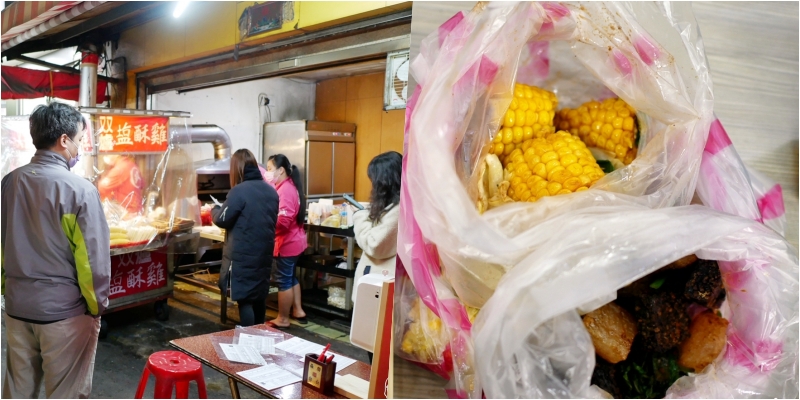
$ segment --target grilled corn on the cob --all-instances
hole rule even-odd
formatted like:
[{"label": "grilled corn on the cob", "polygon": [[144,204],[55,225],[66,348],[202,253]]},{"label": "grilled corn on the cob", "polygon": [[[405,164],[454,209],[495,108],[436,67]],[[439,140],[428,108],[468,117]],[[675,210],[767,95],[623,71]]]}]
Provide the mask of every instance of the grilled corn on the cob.
[{"label": "grilled corn on the cob", "polygon": [[556,113],[555,124],[558,129],[570,132],[583,140],[587,146],[600,148],[612,154],[626,165],[630,164],[636,156],[637,149],[636,144],[637,127],[635,110],[620,98],[610,98],[601,102],[593,101],[585,103],[576,109],[565,108]]},{"label": "grilled corn on the cob", "polygon": [[598,165],[590,151],[580,139],[563,130],[541,138],[531,139],[523,142],[519,149],[513,150],[506,158],[505,168],[508,173],[508,179],[511,185],[508,194],[511,198],[517,201],[535,201],[543,197],[569,193],[586,190],[596,181],[604,176],[604,172]]},{"label": "grilled corn on the cob", "polygon": [[438,317],[416,298],[408,315],[411,322],[403,336],[401,346],[402,351],[407,354],[412,355],[420,361],[429,363],[437,361],[448,343],[447,331]]},{"label": "grilled corn on the cob", "polygon": [[503,126],[494,137],[490,153],[498,156],[502,161],[513,151],[518,148],[527,140],[543,137],[556,131],[553,123],[557,101],[555,94],[537,87],[520,84],[516,84],[514,90],[514,97],[503,119]]}]

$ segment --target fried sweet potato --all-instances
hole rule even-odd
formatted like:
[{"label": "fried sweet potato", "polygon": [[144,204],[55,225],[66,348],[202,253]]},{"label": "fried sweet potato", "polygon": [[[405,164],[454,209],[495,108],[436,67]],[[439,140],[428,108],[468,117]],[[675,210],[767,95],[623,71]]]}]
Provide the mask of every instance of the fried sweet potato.
[{"label": "fried sweet potato", "polygon": [[592,339],[597,355],[610,363],[615,364],[627,358],[637,332],[636,320],[625,309],[612,302],[583,316],[584,324]]},{"label": "fried sweet potato", "polygon": [[697,316],[690,324],[690,335],[687,339],[683,341],[679,347],[679,356],[678,363],[681,367],[692,369],[696,372],[700,372],[717,358],[724,348],[726,343],[726,332],[728,324],[727,320],[710,311],[707,311]]}]

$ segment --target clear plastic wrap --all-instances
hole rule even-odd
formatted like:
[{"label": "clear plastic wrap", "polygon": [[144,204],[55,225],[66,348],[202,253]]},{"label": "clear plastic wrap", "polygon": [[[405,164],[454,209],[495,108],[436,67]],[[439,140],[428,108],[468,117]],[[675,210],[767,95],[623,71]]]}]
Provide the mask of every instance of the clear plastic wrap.
[{"label": "clear plastic wrap", "polygon": [[[608,194],[601,194],[614,206],[580,209],[540,223],[538,234],[529,237],[539,248],[502,278],[496,292],[480,312],[473,328],[476,364],[487,398],[596,397],[600,393],[589,384],[595,362],[594,348],[576,309],[599,299],[613,299],[617,290],[686,255],[695,254],[700,258],[719,261],[730,310],[727,346],[721,358],[701,373],[681,378],[667,391],[667,398],[797,397],[798,327],[798,261],[796,251],[775,232],[759,223],[699,206],[651,209],[611,198]],[[601,232],[598,227],[610,227]]]},{"label": "clear plastic wrap", "polygon": [[697,194],[703,203],[717,210],[726,212],[761,222],[773,229],[781,235],[785,235],[786,219],[781,186],[759,173],[746,167],[743,163],[719,120],[715,120],[711,126],[708,139],[703,154]]},{"label": "clear plastic wrap", "polygon": [[[449,336],[452,361],[442,353],[433,361],[396,348],[398,355],[419,363],[430,363],[452,380],[453,396],[479,398],[484,388],[488,397],[559,397],[600,395],[588,385],[594,365],[594,351],[575,309],[608,302],[620,281],[631,282],[638,276],[735,233],[732,227],[751,230],[755,240],[774,246],[764,251],[787,260],[776,267],[783,276],[795,277],[783,293],[797,295],[797,261],[792,249],[762,226],[689,205],[697,195],[706,205],[756,221],[779,222],[783,212],[763,218],[761,203],[782,211],[782,205],[762,201],[771,186],[760,189],[740,161],[727,156],[733,149],[714,160],[703,155],[714,119],[711,84],[700,34],[689,3],[572,3],[478,3],[470,13],[458,13],[422,42],[411,68],[418,85],[408,103],[398,244],[398,275],[407,274],[414,290],[400,290],[394,330],[399,337],[411,329],[410,307],[417,298],[441,320]],[[585,102],[618,96],[637,110],[640,132],[638,156],[632,163],[603,177],[588,191],[543,198],[533,203],[512,203],[480,214],[476,209],[478,165],[510,104],[515,81],[536,84],[557,94],[560,107],[574,107]],[[562,312],[553,313],[525,300],[523,289],[535,282],[571,282],[580,282],[580,293],[595,293],[594,297],[575,301],[563,298],[561,286],[552,284],[547,298]],[[797,321],[796,308],[780,299],[768,305],[787,311],[771,332],[763,325],[765,337],[786,341],[784,354],[796,356],[797,341],[786,336]],[[645,264],[613,269],[591,268],[591,263],[579,264],[580,274],[566,257],[602,260],[609,267],[625,260],[634,249]],[[714,238],[705,240],[669,220],[673,213],[709,230]],[[738,252],[731,243],[727,257],[706,247],[707,254],[748,264],[747,246]],[[723,192],[709,187],[712,171],[717,171],[719,186],[732,192],[744,188],[740,199],[727,199]],[[527,285],[510,295],[507,286],[519,283],[509,273],[530,274]],[[501,322],[509,315],[547,312],[540,321],[514,317],[515,323]],[[473,329],[469,313],[480,307],[485,331]],[[769,379],[779,379],[797,364],[774,370]],[[503,340],[510,336],[519,341],[512,350]],[[525,362],[513,361],[523,347]],[[785,387],[796,386],[796,379],[788,377]],[[651,225],[639,224],[637,212]],[[473,353],[473,334],[485,335],[474,343]],[[684,230],[666,232],[665,226]],[[602,274],[618,272],[614,279]]]}]

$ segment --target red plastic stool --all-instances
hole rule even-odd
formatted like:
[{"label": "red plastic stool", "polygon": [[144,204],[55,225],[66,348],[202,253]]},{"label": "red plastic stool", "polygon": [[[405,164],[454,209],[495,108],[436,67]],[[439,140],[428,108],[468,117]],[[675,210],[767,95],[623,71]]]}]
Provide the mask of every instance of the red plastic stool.
[{"label": "red plastic stool", "polygon": [[206,399],[207,397],[201,363],[179,351],[162,351],[151,354],[145,367],[136,393],[135,399],[142,399],[149,375],[153,374],[156,378],[154,394],[154,399],[171,399],[174,386],[177,399],[188,399],[189,381],[197,382],[199,398]]}]

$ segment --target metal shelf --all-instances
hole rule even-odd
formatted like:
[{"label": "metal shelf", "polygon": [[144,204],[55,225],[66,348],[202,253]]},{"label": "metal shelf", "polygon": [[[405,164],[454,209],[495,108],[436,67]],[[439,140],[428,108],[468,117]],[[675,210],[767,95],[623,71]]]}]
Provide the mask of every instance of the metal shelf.
[{"label": "metal shelf", "polygon": [[299,260],[297,264],[297,268],[304,268],[333,275],[349,278],[354,278],[355,274],[355,270],[350,270],[334,267],[336,266],[327,266],[319,264],[309,260],[308,256],[304,256]]},{"label": "metal shelf", "polygon": [[308,224],[304,225],[306,232],[311,233],[311,232],[322,233],[338,236],[345,237],[354,238],[354,231],[352,227],[344,229],[338,228],[329,227],[318,225]]},{"label": "metal shelf", "polygon": [[327,291],[316,289],[308,289],[302,291],[303,306],[325,313],[345,318],[349,321],[352,317],[352,310],[346,310],[327,304],[328,295]]}]

